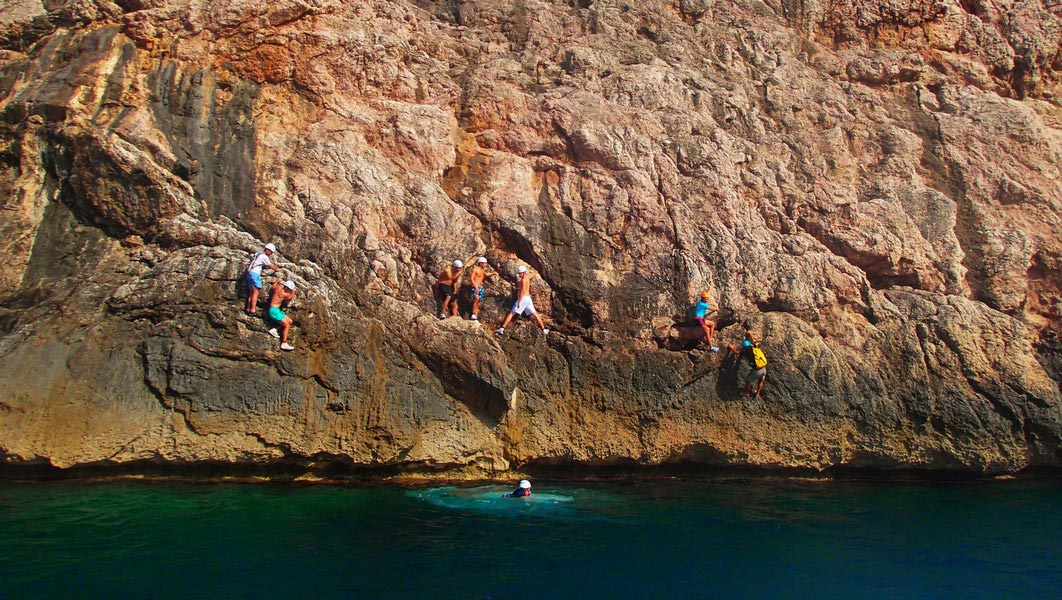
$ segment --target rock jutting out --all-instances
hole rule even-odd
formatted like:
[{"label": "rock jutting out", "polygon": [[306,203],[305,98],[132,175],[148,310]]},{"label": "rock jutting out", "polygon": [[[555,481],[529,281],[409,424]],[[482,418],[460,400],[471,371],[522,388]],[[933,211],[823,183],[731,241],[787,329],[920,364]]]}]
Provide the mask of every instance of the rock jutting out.
[{"label": "rock jutting out", "polygon": [[[6,464],[80,465],[323,462],[400,471],[487,474],[539,466],[686,465],[824,469],[836,467],[1004,472],[1061,465],[1062,165],[1062,13],[1043,0],[813,3],[705,0],[488,0],[70,1],[11,0],[0,11],[0,453]],[[281,352],[263,316],[245,313],[241,282],[251,258],[272,240],[298,293],[289,307],[293,351]],[[707,333],[686,312],[705,289],[723,312],[713,316],[718,346],[739,342],[748,327],[770,357],[769,381],[760,399],[738,395],[749,366],[698,347]],[[431,283],[453,259],[482,256],[498,271],[471,319],[470,291],[456,290],[458,318],[439,319]],[[501,338],[490,331],[512,308],[518,266],[534,271],[529,291],[552,332],[515,322]]]}]

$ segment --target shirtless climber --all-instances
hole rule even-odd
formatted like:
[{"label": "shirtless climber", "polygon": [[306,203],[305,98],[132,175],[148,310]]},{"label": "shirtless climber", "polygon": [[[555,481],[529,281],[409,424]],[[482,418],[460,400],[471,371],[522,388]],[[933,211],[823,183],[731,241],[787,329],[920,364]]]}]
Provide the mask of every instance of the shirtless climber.
[{"label": "shirtless climber", "polygon": [[511,310],[505,318],[501,326],[495,331],[499,335],[504,335],[506,326],[510,323],[513,317],[519,314],[532,317],[542,330],[544,334],[549,334],[549,329],[545,327],[544,323],[540,315],[536,311],[530,293],[530,285],[533,275],[529,272],[526,266],[518,266],[517,297],[516,301]]},{"label": "shirtless climber", "polygon": [[439,319],[446,319],[448,308],[452,316],[457,316],[458,312],[456,293],[459,288],[464,266],[462,260],[454,260],[450,267],[445,268],[438,278],[433,287],[437,300],[441,302],[439,310]]},{"label": "shirtless climber", "polygon": [[484,295],[484,286],[486,278],[498,275],[499,274],[490,268],[486,257],[479,257],[470,272],[472,311],[471,320],[478,320],[479,308]]},{"label": "shirtless climber", "polygon": [[293,321],[281,309],[281,304],[294,298],[296,286],[292,280],[282,282],[279,278],[274,281],[271,289],[272,293],[268,310],[268,317],[278,323],[282,329],[279,333],[275,327],[269,330],[270,335],[281,340],[280,349],[287,351],[294,350],[294,346],[287,342],[289,334]]}]

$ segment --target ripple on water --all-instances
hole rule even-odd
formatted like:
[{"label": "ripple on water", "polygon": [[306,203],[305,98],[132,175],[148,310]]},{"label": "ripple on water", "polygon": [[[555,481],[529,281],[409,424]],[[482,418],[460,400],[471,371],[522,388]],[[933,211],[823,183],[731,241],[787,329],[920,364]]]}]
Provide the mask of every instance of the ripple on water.
[{"label": "ripple on water", "polygon": [[506,498],[504,495],[512,491],[512,487],[491,485],[487,486],[468,487],[446,486],[410,491],[412,496],[436,506],[454,510],[464,510],[498,514],[531,515],[541,516],[560,515],[569,516],[578,510],[583,503],[576,503],[576,496],[535,491],[529,498]]}]

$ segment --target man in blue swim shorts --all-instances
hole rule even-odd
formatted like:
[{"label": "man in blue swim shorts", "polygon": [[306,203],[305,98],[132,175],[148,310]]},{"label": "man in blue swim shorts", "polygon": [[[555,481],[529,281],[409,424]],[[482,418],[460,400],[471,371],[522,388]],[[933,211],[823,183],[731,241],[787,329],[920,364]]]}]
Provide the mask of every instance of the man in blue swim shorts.
[{"label": "man in blue swim shorts", "polygon": [[478,320],[480,303],[484,296],[485,278],[497,275],[497,273],[489,268],[487,257],[479,257],[471,270],[470,275],[472,310],[471,320]]},{"label": "man in blue swim shorts", "polygon": [[439,314],[439,319],[445,319],[448,312],[453,316],[458,316],[458,309],[456,293],[460,286],[460,282],[464,267],[464,263],[460,260],[454,260],[452,264],[443,271],[433,286],[433,292],[440,303]]},{"label": "man in blue swim shorts", "polygon": [[272,263],[271,258],[276,251],[276,246],[272,243],[267,243],[263,251],[255,255],[247,269],[245,277],[249,290],[248,298],[245,310],[248,314],[255,315],[260,292],[263,286],[261,277],[262,269],[267,268],[275,272],[282,271]]}]

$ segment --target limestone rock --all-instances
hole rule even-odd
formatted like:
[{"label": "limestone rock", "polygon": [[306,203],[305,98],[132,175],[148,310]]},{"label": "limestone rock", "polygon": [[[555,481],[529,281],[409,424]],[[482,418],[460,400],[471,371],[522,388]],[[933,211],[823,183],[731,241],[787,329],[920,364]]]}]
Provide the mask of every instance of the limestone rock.
[{"label": "limestone rock", "polygon": [[[0,458],[64,466],[137,463],[191,464],[210,461],[483,474],[516,467],[686,464],[783,468],[941,469],[993,473],[1062,465],[1062,303],[1062,146],[1058,51],[1062,20],[1043,0],[811,3],[788,2],[483,0],[218,2],[77,0],[66,2],[5,2],[0,13],[0,198]],[[281,352],[266,320],[243,313],[241,277],[252,255],[268,240],[280,246],[279,263],[295,283],[293,352]],[[752,401],[737,394],[747,368],[734,356],[699,349],[700,329],[686,316],[694,297],[707,288],[720,306],[718,343],[738,341],[747,326],[761,338],[770,360],[766,397]],[[468,288],[458,294],[462,318],[438,320],[430,286],[446,264],[485,255],[500,274],[488,282],[479,322],[469,320]],[[491,333],[509,309],[518,265],[532,268],[534,303],[549,320],[550,335],[519,318],[502,338]]]}]

